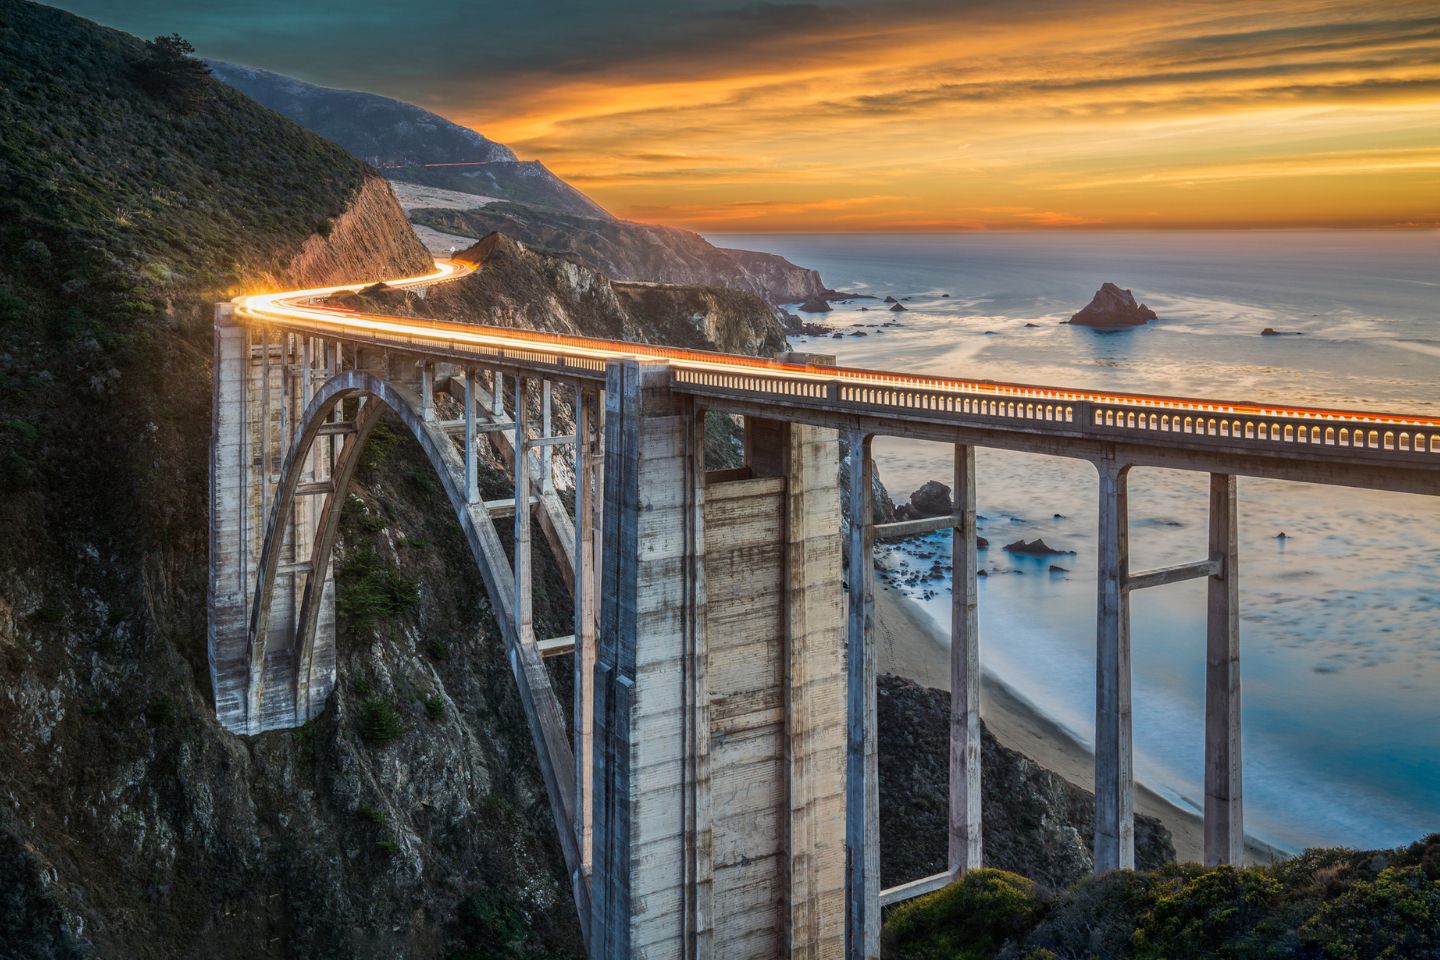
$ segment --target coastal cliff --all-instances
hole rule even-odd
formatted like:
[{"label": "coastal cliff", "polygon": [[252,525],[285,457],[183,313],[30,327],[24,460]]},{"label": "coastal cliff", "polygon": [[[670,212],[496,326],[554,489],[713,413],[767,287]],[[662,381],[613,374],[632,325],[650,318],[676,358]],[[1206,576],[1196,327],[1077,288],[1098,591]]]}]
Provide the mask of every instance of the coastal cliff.
[{"label": "coastal cliff", "polygon": [[800,267],[777,255],[717,248],[695,232],[670,227],[572,215],[514,203],[492,202],[471,209],[423,208],[410,210],[411,221],[449,234],[478,238],[498,230],[532,247],[565,256],[617,280],[729,288],[755,294],[774,304],[797,302],[830,293],[816,271]]}]

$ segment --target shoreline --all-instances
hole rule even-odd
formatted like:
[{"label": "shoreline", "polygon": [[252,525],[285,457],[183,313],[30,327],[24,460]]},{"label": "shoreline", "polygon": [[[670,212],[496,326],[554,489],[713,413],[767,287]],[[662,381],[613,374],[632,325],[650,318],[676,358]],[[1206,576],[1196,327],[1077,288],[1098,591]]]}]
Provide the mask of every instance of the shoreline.
[{"label": "shoreline", "polygon": [[[1048,717],[987,670],[982,675],[981,716],[993,736],[1004,746],[1013,749],[1077,786],[1093,793],[1094,753],[1063,726]],[[893,587],[877,582],[875,586],[875,630],[878,672],[896,674],[931,688],[950,690],[949,641],[916,604]],[[1200,814],[1178,806],[1137,780],[1135,787],[1135,811],[1159,819],[1171,833],[1179,862],[1203,861],[1203,820]],[[1246,840],[1246,864],[1272,863],[1289,855],[1284,851],[1249,836]]]}]

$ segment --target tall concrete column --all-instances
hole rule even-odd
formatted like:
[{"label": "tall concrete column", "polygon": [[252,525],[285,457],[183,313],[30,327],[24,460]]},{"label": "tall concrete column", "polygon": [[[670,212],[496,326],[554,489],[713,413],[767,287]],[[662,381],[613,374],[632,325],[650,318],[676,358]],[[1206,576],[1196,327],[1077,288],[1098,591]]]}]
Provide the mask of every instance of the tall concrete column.
[{"label": "tall concrete column", "polygon": [[592,869],[593,815],[593,724],[598,588],[598,536],[595,501],[598,486],[595,460],[599,448],[595,440],[596,422],[595,395],[578,380],[575,385],[575,565],[573,598],[575,623],[573,722],[575,749],[577,797],[574,828],[587,881]]},{"label": "tall concrete column", "polygon": [[700,815],[706,786],[696,779],[695,757],[708,753],[708,745],[696,740],[709,734],[704,687],[704,594],[696,417],[689,400],[671,393],[668,365],[624,361],[611,363],[607,371],[603,589],[595,681],[595,770],[591,956],[613,959],[708,956],[710,946],[708,861],[709,847]]},{"label": "tall concrete column", "polygon": [[844,820],[846,743],[843,721],[845,655],[837,587],[842,577],[837,434],[834,430],[792,423],[785,431],[786,464],[784,580],[785,668],[783,676],[788,813],[784,848],[788,859],[788,927],[783,945],[790,960],[828,960],[842,955],[844,944],[845,847],[836,825]]},{"label": "tall concrete column", "polygon": [[876,748],[876,653],[873,640],[873,538],[871,494],[873,472],[870,457],[870,437],[855,429],[847,431],[850,528],[845,580],[847,593],[847,682],[846,853],[847,857],[845,960],[875,960],[879,955],[880,912],[879,901],[878,759]]},{"label": "tall concrete column", "polygon": [[245,731],[247,724],[248,649],[247,638],[254,570],[247,536],[252,492],[247,405],[251,358],[248,330],[234,321],[232,304],[224,303],[216,307],[209,505],[208,657],[218,719],[229,731]]},{"label": "tall concrete column", "polygon": [[1133,762],[1129,599],[1125,581],[1128,574],[1128,466],[1107,458],[1099,463],[1099,523],[1097,584],[1097,621],[1094,870],[1098,873],[1134,867]]},{"label": "tall concrete column", "polygon": [[960,521],[952,530],[951,697],[949,777],[949,870],[957,873],[982,866],[980,679],[978,611],[978,562],[976,532],[976,484],[974,447],[956,444],[954,455],[954,510]]},{"label": "tall concrete column", "polygon": [[1219,563],[1219,573],[1208,578],[1205,741],[1204,853],[1205,865],[1242,864],[1244,847],[1240,705],[1240,672],[1238,532],[1236,479],[1233,475],[1211,474],[1210,491],[1209,560]]}]

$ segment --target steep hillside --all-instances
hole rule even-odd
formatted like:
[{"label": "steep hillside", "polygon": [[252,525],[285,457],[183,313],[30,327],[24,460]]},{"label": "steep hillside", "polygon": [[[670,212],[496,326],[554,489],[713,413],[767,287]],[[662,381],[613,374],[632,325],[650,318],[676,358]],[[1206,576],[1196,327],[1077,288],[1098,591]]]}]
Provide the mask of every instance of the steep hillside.
[{"label": "steep hillside", "polygon": [[759,295],[772,304],[800,302],[829,292],[816,271],[796,266],[778,255],[719,249],[692,231],[612,219],[605,220],[561,214],[512,203],[493,202],[467,210],[445,207],[410,209],[411,221],[450,234],[477,238],[499,230],[533,247],[562,254],[617,279],[675,284],[692,284],[741,290]]},{"label": "steep hillside", "polygon": [[411,273],[428,264],[383,179],[344,151],[135,39],[24,0],[0,0],[0,526],[0,884],[0,957],[436,957],[451,953],[576,956],[578,939],[532,753],[481,588],[455,555],[464,549],[422,459],[393,436],[368,456],[364,484],[347,515],[338,576],[348,615],[340,650],[342,683],[324,717],[303,730],[241,740],[214,724],[205,648],[206,485],[213,302],[245,288]]},{"label": "steep hillside", "polygon": [[258,102],[337,143],[356,156],[374,164],[417,164],[460,161],[512,162],[518,159],[509,148],[409,103],[369,93],[323,87],[261,69],[207,59],[215,76]]},{"label": "steep hillside", "polygon": [[481,135],[412,104],[369,93],[323,87],[264,70],[216,61],[209,62],[217,77],[256,100],[345,148],[355,156],[381,167],[388,175],[444,188],[503,198],[584,216],[604,218],[610,216],[600,206],[550,172],[539,161],[519,161],[512,150]]}]

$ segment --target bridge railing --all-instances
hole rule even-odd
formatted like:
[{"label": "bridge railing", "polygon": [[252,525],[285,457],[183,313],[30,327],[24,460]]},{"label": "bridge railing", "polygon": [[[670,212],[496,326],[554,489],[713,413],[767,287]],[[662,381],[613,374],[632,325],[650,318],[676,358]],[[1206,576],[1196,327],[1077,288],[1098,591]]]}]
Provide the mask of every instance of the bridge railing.
[{"label": "bridge railing", "polygon": [[677,389],[715,397],[780,402],[793,406],[898,419],[935,420],[1050,434],[1243,450],[1362,461],[1440,465],[1440,418],[1282,407],[1135,394],[1113,394],[1018,384],[927,377],[854,368],[810,366],[763,359],[547,333],[394,318],[416,332],[401,332],[345,322],[345,311],[335,311],[336,317],[308,321],[288,317],[277,323],[284,328],[423,354],[451,356],[458,361],[520,366],[561,377],[603,378],[606,364],[616,359],[644,359],[670,364]]}]

